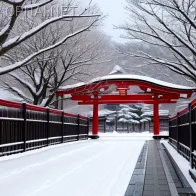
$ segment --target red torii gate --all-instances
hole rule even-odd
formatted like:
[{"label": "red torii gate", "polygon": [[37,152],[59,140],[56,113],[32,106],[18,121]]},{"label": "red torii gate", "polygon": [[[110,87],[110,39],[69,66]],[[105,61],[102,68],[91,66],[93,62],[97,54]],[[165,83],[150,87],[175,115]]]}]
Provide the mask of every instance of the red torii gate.
[{"label": "red torii gate", "polygon": [[[61,96],[62,97],[66,94],[70,94],[71,100],[78,101],[78,105],[93,105],[93,127],[92,132],[95,137],[98,135],[98,108],[99,104],[131,104],[136,103],[153,104],[154,112],[154,135],[159,135],[159,131],[160,127],[159,122],[159,104],[172,104],[176,103],[179,98],[190,98],[193,92],[196,92],[196,87],[188,87],[165,82],[148,77],[144,76],[132,75],[109,75],[103,77],[97,78],[87,83],[79,83],[74,85],[70,85],[63,87],[57,92],[57,96]],[[129,94],[130,86],[137,86],[144,92],[137,94]]]}]

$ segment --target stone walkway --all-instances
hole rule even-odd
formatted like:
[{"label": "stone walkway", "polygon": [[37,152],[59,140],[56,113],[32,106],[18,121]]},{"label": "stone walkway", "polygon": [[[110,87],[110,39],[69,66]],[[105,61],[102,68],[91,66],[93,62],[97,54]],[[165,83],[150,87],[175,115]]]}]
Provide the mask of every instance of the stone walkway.
[{"label": "stone walkway", "polygon": [[195,195],[193,190],[180,170],[177,165],[163,145],[161,145],[159,140],[153,140],[146,142],[141,152],[139,157],[134,171],[127,189],[125,196],[179,196],[191,196]]}]

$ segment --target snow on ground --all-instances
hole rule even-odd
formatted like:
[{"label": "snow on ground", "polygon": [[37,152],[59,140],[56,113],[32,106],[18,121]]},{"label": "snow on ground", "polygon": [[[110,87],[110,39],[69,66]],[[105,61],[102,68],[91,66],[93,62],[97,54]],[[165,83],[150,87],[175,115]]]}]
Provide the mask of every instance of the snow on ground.
[{"label": "snow on ground", "polygon": [[[128,138],[133,139],[133,138],[137,139],[135,138],[140,139],[145,139],[147,140],[152,139],[152,138],[154,134],[152,133],[147,132],[149,131],[138,133],[140,132],[130,133],[122,133],[114,131],[113,132],[99,133],[99,136],[106,137],[117,137],[121,139],[122,138]],[[163,136],[168,136],[169,134],[169,132],[167,131],[164,131],[160,132],[160,135]]]},{"label": "snow on ground", "polygon": [[193,180],[189,174],[189,169],[191,169],[189,161],[188,161],[173,148],[168,142],[169,141],[165,141],[161,140],[162,143],[164,144],[179,167],[188,181],[189,183],[192,187],[195,192],[196,192],[196,184]]},{"label": "snow on ground", "polygon": [[6,196],[52,196],[56,195],[81,196],[120,196],[124,195],[139,155],[146,138],[138,140],[138,137],[125,137],[128,138],[123,140],[116,137],[110,139],[107,137],[101,136],[100,140],[90,140],[57,145],[20,154],[0,158],[0,179],[1,195]]},{"label": "snow on ground", "polygon": [[109,140],[110,139],[125,140],[151,140],[153,135],[154,134],[148,133],[120,133],[115,132],[111,133],[99,133],[99,137],[100,135],[101,139],[105,139]]}]

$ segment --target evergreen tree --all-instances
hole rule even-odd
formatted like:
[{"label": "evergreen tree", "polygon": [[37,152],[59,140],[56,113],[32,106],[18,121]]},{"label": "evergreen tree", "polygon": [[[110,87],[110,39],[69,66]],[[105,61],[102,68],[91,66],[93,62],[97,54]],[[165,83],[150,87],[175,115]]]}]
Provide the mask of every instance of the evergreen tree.
[{"label": "evergreen tree", "polygon": [[115,123],[115,116],[113,115],[109,115],[106,120],[106,123],[109,127],[110,128],[114,127]]},{"label": "evergreen tree", "polygon": [[108,116],[106,122],[109,126],[113,126],[115,125],[116,117],[119,124],[120,123],[121,123],[124,130],[124,126],[127,126],[128,133],[130,125],[132,125],[132,128],[135,132],[135,125],[139,125],[139,129],[141,132],[141,125],[143,122],[147,122],[151,120],[151,118],[147,115],[150,110],[148,106],[143,104],[138,104],[130,105],[122,104],[118,107],[120,108],[117,112],[117,116],[111,115],[113,116]]}]

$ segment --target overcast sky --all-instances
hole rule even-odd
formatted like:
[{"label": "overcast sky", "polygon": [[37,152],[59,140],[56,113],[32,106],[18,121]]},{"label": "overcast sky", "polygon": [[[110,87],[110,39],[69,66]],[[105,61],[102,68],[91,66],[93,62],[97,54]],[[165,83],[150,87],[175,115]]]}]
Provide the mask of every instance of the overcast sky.
[{"label": "overcast sky", "polygon": [[[118,25],[123,24],[126,19],[126,15],[124,7],[125,7],[126,1],[124,0],[93,0],[93,2],[97,4],[100,8],[104,15],[108,15],[104,22],[103,28],[103,32],[104,31],[111,36],[112,36],[113,39],[117,41],[122,41],[124,40],[120,39],[120,35],[124,32],[119,30],[114,29],[114,25]],[[85,2],[89,2],[89,0],[85,0]]]}]

